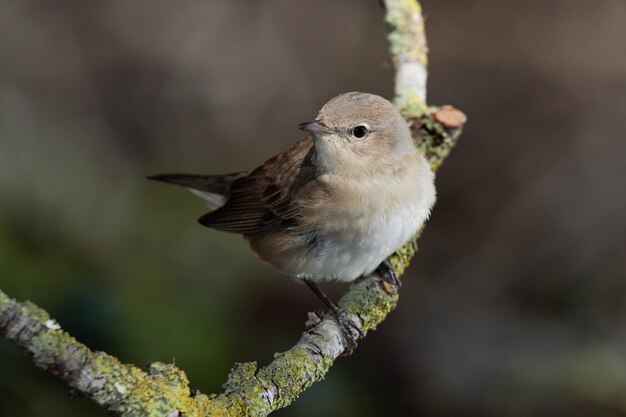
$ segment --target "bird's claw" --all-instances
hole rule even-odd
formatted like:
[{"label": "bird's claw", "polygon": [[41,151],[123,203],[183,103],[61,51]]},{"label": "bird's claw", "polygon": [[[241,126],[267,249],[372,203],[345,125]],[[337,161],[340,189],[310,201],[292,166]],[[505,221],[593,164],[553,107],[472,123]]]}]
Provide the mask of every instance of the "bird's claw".
[{"label": "bird's claw", "polygon": [[358,345],[357,340],[355,336],[354,329],[359,335],[359,336],[363,337],[363,333],[352,321],[348,316],[347,311],[340,307],[336,307],[332,312],[333,316],[337,322],[345,340],[346,346],[342,356],[350,356],[354,351]]},{"label": "bird's claw", "polygon": [[402,284],[393,267],[389,261],[386,259],[377,267],[376,272],[381,278],[383,280],[399,288]]}]

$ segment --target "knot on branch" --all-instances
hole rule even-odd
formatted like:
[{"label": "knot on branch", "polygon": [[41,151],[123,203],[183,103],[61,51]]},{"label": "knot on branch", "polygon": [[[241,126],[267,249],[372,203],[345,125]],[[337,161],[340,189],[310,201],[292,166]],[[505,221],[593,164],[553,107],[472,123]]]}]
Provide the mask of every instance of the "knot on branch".
[{"label": "knot on branch", "polygon": [[463,112],[451,106],[442,106],[440,107],[430,107],[424,113],[419,116],[408,119],[412,135],[418,148],[424,155],[431,165],[432,170],[436,172],[444,160],[455,146],[462,131],[462,127],[466,123],[467,118]]},{"label": "knot on branch", "polygon": [[454,129],[462,127],[467,121],[467,116],[460,110],[452,106],[448,105],[437,108],[439,109],[434,113],[434,118],[445,127],[449,129]]}]

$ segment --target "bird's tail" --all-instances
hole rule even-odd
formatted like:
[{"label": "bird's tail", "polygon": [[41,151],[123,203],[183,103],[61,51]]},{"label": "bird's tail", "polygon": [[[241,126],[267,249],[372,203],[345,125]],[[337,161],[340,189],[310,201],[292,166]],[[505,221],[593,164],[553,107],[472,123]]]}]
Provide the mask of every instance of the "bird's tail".
[{"label": "bird's tail", "polygon": [[176,185],[184,187],[193,193],[206,201],[211,205],[217,207],[221,207],[228,199],[230,195],[230,186],[232,182],[241,177],[246,175],[246,172],[238,172],[236,173],[217,175],[204,175],[182,174],[162,174],[146,177],[149,179]]}]

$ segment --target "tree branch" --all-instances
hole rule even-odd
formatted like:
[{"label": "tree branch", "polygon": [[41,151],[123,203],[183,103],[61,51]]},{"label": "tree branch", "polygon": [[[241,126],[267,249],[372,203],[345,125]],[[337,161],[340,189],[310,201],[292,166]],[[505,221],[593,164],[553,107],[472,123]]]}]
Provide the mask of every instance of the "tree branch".
[{"label": "tree branch", "polygon": [[386,12],[385,18],[388,28],[389,51],[396,71],[395,82],[396,105],[405,116],[418,116],[426,110],[428,48],[421,5],[418,1],[410,0],[385,0]]},{"label": "tree branch", "polygon": [[[29,302],[17,303],[0,290],[0,334],[26,351],[36,365],[57,375],[71,387],[116,414],[123,416],[264,416],[275,410],[288,406],[309,386],[322,379],[345,347],[341,332],[334,319],[309,313],[305,331],[296,345],[286,352],[277,355],[271,363],[259,369],[255,362],[235,364],[221,394],[208,396],[190,391],[189,382],[184,372],[171,364],[153,363],[146,372],[102,352],[94,352],[61,330],[60,326],[43,310]],[[421,7],[416,0],[385,0],[391,57],[396,68],[396,104],[409,123],[418,147],[425,155],[436,171],[456,143],[466,119],[463,113],[451,107],[426,107],[427,48]],[[377,327],[397,304],[398,295],[395,287],[373,275],[359,280],[352,284],[338,303],[348,311],[356,328],[363,335]],[[401,276],[417,250],[417,236],[389,258],[397,273]]]}]

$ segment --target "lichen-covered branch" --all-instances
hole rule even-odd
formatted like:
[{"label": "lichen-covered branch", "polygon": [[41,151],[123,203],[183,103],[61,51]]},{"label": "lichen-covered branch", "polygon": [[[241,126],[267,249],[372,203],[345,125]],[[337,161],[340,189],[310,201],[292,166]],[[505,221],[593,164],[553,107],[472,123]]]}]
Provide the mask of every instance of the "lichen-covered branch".
[{"label": "lichen-covered branch", "polygon": [[26,351],[36,365],[57,375],[73,389],[86,396],[116,415],[129,416],[173,416],[178,410],[189,416],[226,416],[230,415],[224,407],[203,395],[191,396],[188,381],[184,372],[169,364],[153,363],[146,372],[132,365],[123,364],[117,359],[102,352],[94,352],[63,331],[58,323],[49,317],[47,312],[29,302],[19,303],[11,299],[0,289],[0,334]]},{"label": "lichen-covered branch", "polygon": [[[50,371],[61,378],[76,391],[92,399],[113,413],[124,417],[139,416],[169,417],[184,416],[213,416],[246,417],[265,416],[275,410],[287,406],[312,384],[323,379],[333,363],[344,351],[345,342],[335,319],[309,313],[305,331],[296,345],[284,353],[277,354],[271,363],[258,369],[255,362],[235,364],[225,384],[223,393],[209,396],[190,391],[188,379],[183,371],[171,364],[153,363],[147,371],[123,363],[105,353],[92,351],[63,331],[45,311],[30,303],[17,303],[0,290],[0,334],[26,351],[36,365]],[[409,123],[416,143],[436,171],[455,145],[466,119],[462,112],[451,107],[430,107],[426,106],[427,47],[420,4],[415,0],[385,0],[391,57],[396,68],[396,104]],[[372,275],[352,284],[339,303],[349,314],[355,328],[355,336],[363,335],[376,328],[395,307],[398,300],[397,288]],[[389,258],[398,275],[402,275],[417,250],[417,236]]]},{"label": "lichen-covered branch", "polygon": [[423,113],[427,109],[426,100],[428,50],[421,4],[414,0],[385,0],[386,12],[385,19],[388,29],[389,50],[396,71],[395,80],[395,102],[398,107],[405,117],[414,117]]}]

